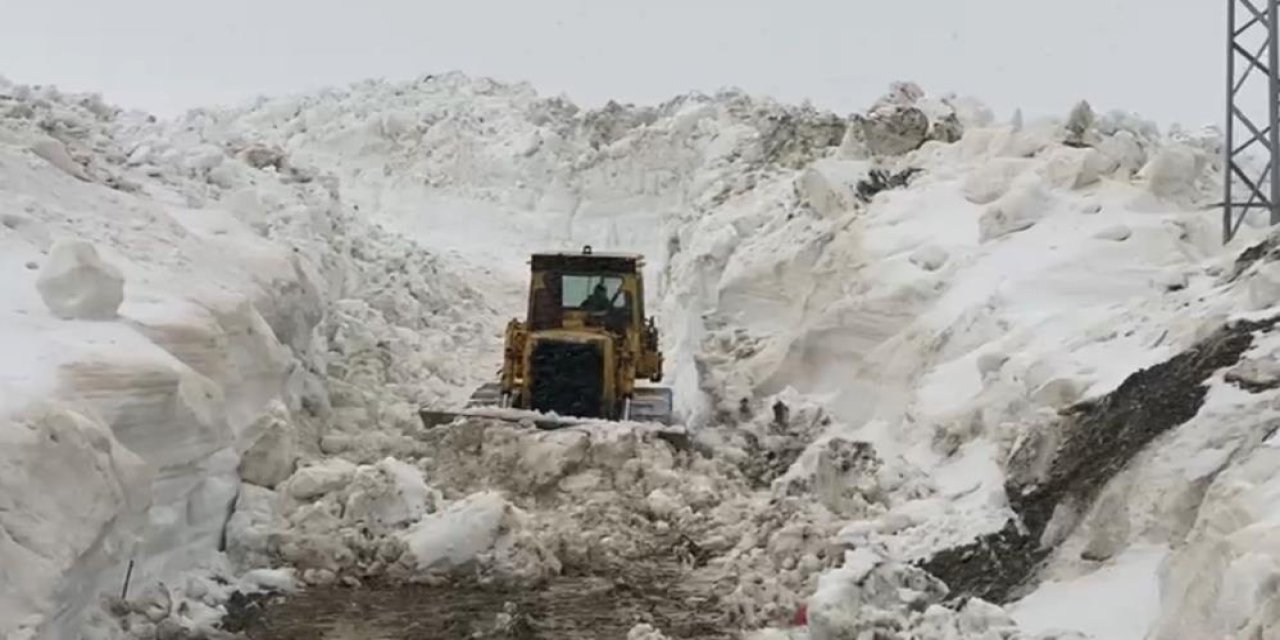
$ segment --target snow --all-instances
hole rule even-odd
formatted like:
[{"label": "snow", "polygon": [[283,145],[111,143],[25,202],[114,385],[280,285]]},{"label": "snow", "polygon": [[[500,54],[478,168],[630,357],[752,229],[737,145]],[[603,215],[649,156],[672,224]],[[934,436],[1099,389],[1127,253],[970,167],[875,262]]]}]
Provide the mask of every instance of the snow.
[{"label": "snow", "polygon": [[288,570],[255,569],[246,572],[242,578],[242,582],[255,586],[258,590],[291,591],[295,589],[296,582],[292,571]]},{"label": "snow", "polygon": [[1131,548],[1091,573],[1069,582],[1047,582],[1034,593],[1010,608],[1010,614],[1024,632],[1034,634],[1068,630],[1082,631],[1095,640],[1128,640],[1147,637],[1148,630],[1160,613],[1159,567],[1169,550],[1161,546],[1149,545]]},{"label": "snow", "polygon": [[452,505],[443,512],[424,518],[404,533],[404,539],[420,570],[458,567],[474,560],[478,554],[494,546],[503,530],[510,527],[508,515],[509,505],[498,493],[481,493]]},{"label": "snow", "polygon": [[343,459],[333,458],[297,470],[285,484],[283,489],[286,494],[297,500],[309,500],[338,490],[348,485],[354,477],[357,469],[355,464]]},{"label": "snow", "polygon": [[[207,625],[234,585],[280,590],[382,574],[421,580],[463,566],[487,580],[527,579],[630,561],[671,531],[693,532],[734,619],[761,628],[810,603],[813,639],[884,628],[913,629],[929,639],[1040,632],[1059,625],[1100,639],[1269,625],[1252,596],[1273,577],[1276,492],[1265,477],[1276,394],[1243,390],[1218,374],[1197,417],[1153,443],[1109,483],[1051,558],[1038,588],[1005,611],[980,600],[944,607],[937,583],[907,564],[1001,527],[1011,512],[1003,489],[1014,444],[1059,425],[1059,409],[1112,392],[1132,373],[1182,352],[1222,321],[1248,311],[1266,317],[1280,299],[1274,262],[1226,279],[1237,252],[1264,232],[1250,229],[1232,247],[1218,247],[1216,221],[1198,209],[1217,194],[1214,137],[1160,133],[1123,113],[1074,118],[1092,149],[1065,147],[1062,121],[1000,122],[972,98],[933,98],[909,85],[898,86],[857,135],[842,118],[733,91],[588,112],[528,88],[450,74],[397,84],[375,81],[158,122],[42,88],[5,93],[0,107],[0,401],[0,485],[18,487],[0,511],[0,634],[37,638],[69,637],[84,626],[121,637],[96,597],[113,591],[131,558],[140,595],[159,584],[191,583],[163,596],[139,595],[125,623],[177,598],[204,612],[180,620],[187,629]],[[711,458],[680,456],[643,426],[589,423],[546,434],[471,418],[442,432],[420,430],[419,405],[454,407],[499,367],[503,323],[523,310],[528,252],[586,246],[645,253],[646,310],[657,318],[681,421]],[[1236,377],[1267,386],[1280,344],[1261,337]],[[905,185],[861,197],[870,169],[914,172]],[[781,400],[790,417],[775,425],[771,409]]]},{"label": "snow", "polygon": [[42,298],[51,311],[62,319],[114,319],[123,300],[124,280],[117,269],[101,260],[92,244],[82,241],[58,243],[52,247],[49,258],[36,282]]}]

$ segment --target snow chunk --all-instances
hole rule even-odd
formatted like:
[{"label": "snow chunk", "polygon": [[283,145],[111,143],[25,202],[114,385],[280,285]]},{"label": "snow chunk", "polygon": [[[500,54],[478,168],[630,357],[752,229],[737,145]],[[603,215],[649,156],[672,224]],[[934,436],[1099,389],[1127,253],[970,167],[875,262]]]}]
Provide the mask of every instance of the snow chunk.
[{"label": "snow chunk", "polygon": [[1280,304],[1280,263],[1269,263],[1263,266],[1250,276],[1247,285],[1248,302],[1250,310],[1258,310],[1267,309]]},{"label": "snow chunk", "polygon": [[351,494],[344,509],[344,518],[350,521],[372,522],[386,526],[397,526],[416,522],[434,507],[435,497],[417,468],[394,458],[386,458],[373,465],[360,468],[355,475]]},{"label": "snow chunk", "polygon": [[1126,225],[1121,224],[1108,227],[1094,234],[1094,237],[1098,239],[1109,240],[1120,242],[1127,240],[1132,234],[1132,230]]},{"label": "snow chunk", "polygon": [[909,257],[909,262],[926,271],[936,271],[944,265],[949,257],[948,252],[944,249],[935,245],[925,245],[912,252]]},{"label": "snow chunk", "polygon": [[284,490],[290,496],[299,500],[309,500],[337,490],[350,483],[356,472],[356,465],[346,460],[332,458],[297,470],[285,483]]},{"label": "snow chunk", "polygon": [[1263,390],[1280,387],[1280,362],[1270,359],[1245,359],[1225,373],[1225,380],[1236,384],[1246,389]]},{"label": "snow chunk", "polygon": [[800,194],[809,205],[823,217],[837,217],[851,209],[854,200],[852,190],[845,184],[839,181],[837,177],[823,171],[819,168],[809,167],[800,175],[797,185]]},{"label": "snow chunk", "polygon": [[[1005,637],[1016,629],[1016,624],[1007,611],[996,605],[976,598],[970,598],[961,609],[957,625],[959,631],[967,637]],[[1004,632],[987,636],[982,635],[993,630]]]},{"label": "snow chunk", "polygon": [[997,375],[1004,366],[1009,360],[1009,356],[1003,353],[995,352],[988,352],[980,355],[976,360],[976,364],[979,371],[980,378],[985,381],[990,379]]},{"label": "snow chunk", "polygon": [[1097,183],[1102,175],[1114,169],[1116,165],[1093,149],[1081,149],[1066,147],[1056,147],[1049,154],[1048,160],[1041,170],[1041,174],[1050,185],[1065,189],[1081,189]]},{"label": "snow chunk", "polygon": [[1206,160],[1200,152],[1191,146],[1174,143],[1161,148],[1145,167],[1139,173],[1139,177],[1145,178],[1148,190],[1158,198],[1174,201],[1183,201],[1193,199],[1196,194],[1195,187],[1197,180],[1204,168]]},{"label": "snow chunk", "polygon": [[255,569],[248,572],[241,578],[241,582],[255,590],[259,590],[283,592],[289,592],[295,590],[297,582],[295,569]]},{"label": "snow chunk", "polygon": [[810,599],[808,606],[809,629],[812,640],[834,640],[843,638],[874,637],[891,629],[900,630],[910,625],[907,616],[908,609],[921,610],[938,603],[947,591],[946,586],[935,578],[915,567],[884,561],[871,552],[861,550],[847,553],[844,566],[823,575],[819,580],[817,591]]},{"label": "snow chunk", "polygon": [[655,489],[646,497],[646,502],[649,510],[655,518],[664,519],[668,519],[681,508],[680,502],[668,493],[660,489]]},{"label": "snow chunk", "polygon": [[1026,180],[1017,185],[1006,195],[987,209],[982,215],[979,222],[981,241],[985,242],[1013,234],[1030,228],[1046,215],[1052,204],[1052,198],[1039,180]]},{"label": "snow chunk", "polygon": [[1074,403],[1081,397],[1084,387],[1079,381],[1067,378],[1055,378],[1042,385],[1031,394],[1031,400],[1037,404],[1058,409],[1064,408]]},{"label": "snow chunk", "polygon": [[33,153],[69,175],[83,181],[90,181],[90,177],[85,171],[84,167],[73,160],[66,148],[65,144],[55,138],[45,137],[31,145],[30,148]]},{"label": "snow chunk", "polygon": [[249,428],[249,432],[258,434],[255,442],[242,456],[239,468],[241,478],[250,483],[265,487],[272,488],[292,475],[297,456],[296,430],[289,424],[287,411],[283,405],[276,401],[272,411],[264,415]]},{"label": "snow chunk", "polygon": [[983,164],[969,174],[963,185],[963,195],[969,201],[975,204],[985,205],[994,202],[1007,193],[1014,180],[1031,166],[1031,161],[1023,158],[997,158]]},{"label": "snow chunk", "polygon": [[514,507],[497,493],[491,491],[472,495],[440,512],[424,519],[401,535],[419,570],[448,569],[459,567],[474,561],[477,556],[492,548],[503,534],[513,525]]},{"label": "snow chunk", "polygon": [[115,318],[124,297],[124,278],[116,267],[102,260],[93,244],[82,240],[59,241],[54,247],[37,280],[37,288],[47,307],[58,317],[63,319],[106,320]]},{"label": "snow chunk", "polygon": [[1147,160],[1146,153],[1136,137],[1130,131],[1120,131],[1100,141],[1096,148],[1107,166],[1114,166],[1113,172],[1121,172],[1121,177],[1127,179],[1142,168]]},{"label": "snow chunk", "polygon": [[250,484],[244,484],[237,497],[234,511],[226,526],[227,554],[233,561],[243,567],[262,567],[271,564],[271,540],[281,519],[281,507],[282,497],[274,491]]},{"label": "snow chunk", "polygon": [[626,640],[668,640],[668,638],[657,629],[651,625],[646,623],[640,623],[631,628],[626,636]]},{"label": "snow chunk", "polygon": [[1095,503],[1093,515],[1079,528],[1087,540],[1084,548],[1081,552],[1081,557],[1090,560],[1108,560],[1124,550],[1131,534],[1131,515],[1128,508],[1129,496],[1120,490],[1106,491]]}]

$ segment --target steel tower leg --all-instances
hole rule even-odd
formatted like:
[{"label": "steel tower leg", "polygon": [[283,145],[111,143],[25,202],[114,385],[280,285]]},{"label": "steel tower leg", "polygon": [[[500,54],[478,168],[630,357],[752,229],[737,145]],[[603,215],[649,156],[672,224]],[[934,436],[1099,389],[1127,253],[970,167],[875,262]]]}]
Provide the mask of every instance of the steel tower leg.
[{"label": "steel tower leg", "polygon": [[[1280,121],[1280,0],[1228,0],[1227,113],[1224,152],[1224,186],[1223,231],[1224,243],[1230,242],[1249,213],[1259,209],[1268,211],[1271,225],[1280,224],[1280,131],[1276,124]],[[1248,157],[1258,153],[1266,166],[1261,172],[1251,175],[1247,163]],[[1261,97],[1257,93],[1265,91],[1266,111],[1262,111]]]}]

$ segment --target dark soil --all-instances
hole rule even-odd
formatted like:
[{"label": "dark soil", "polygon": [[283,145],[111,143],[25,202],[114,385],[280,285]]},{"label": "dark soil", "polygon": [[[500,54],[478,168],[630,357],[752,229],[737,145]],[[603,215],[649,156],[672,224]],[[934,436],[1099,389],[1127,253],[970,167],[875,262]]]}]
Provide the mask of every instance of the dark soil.
[{"label": "dark soil", "polygon": [[867,177],[859,181],[856,186],[856,192],[858,199],[865,203],[869,203],[876,194],[886,190],[903,188],[909,185],[912,178],[924,170],[917,168],[908,168],[894,174],[882,169],[873,169],[869,171]]},{"label": "dark soil", "polygon": [[966,545],[941,552],[922,563],[922,567],[948,584],[955,598],[975,596],[1000,604],[1015,599],[1053,548],[1041,547],[1041,538],[1059,504],[1089,505],[1105,484],[1154,438],[1190,420],[1199,410],[1209,389],[1204,382],[1218,370],[1236,364],[1253,343],[1255,332],[1269,331],[1280,321],[1278,317],[1256,322],[1239,322],[1226,326],[1192,348],[1163,363],[1134,373],[1115,391],[1096,401],[1078,404],[1064,411],[1063,438],[1053,457],[1048,477],[1033,486],[1005,485],[1012,509],[1020,516],[1020,522],[1009,522],[1004,529]]},{"label": "dark soil", "polygon": [[1259,261],[1272,262],[1280,259],[1280,234],[1273,234],[1258,244],[1248,248],[1239,255],[1234,263],[1232,271],[1228,279],[1234,281],[1253,265]]},{"label": "dark soil", "polygon": [[239,608],[225,619],[226,630],[240,632],[251,640],[408,640],[494,639],[623,640],[634,625],[647,622],[671,639],[718,640],[740,637],[723,623],[718,604],[703,591],[683,584],[683,572],[673,569],[613,577],[591,576],[561,577],[538,589],[471,585],[434,586],[397,584],[372,584],[359,588],[329,587],[315,588],[290,596],[272,596]]}]

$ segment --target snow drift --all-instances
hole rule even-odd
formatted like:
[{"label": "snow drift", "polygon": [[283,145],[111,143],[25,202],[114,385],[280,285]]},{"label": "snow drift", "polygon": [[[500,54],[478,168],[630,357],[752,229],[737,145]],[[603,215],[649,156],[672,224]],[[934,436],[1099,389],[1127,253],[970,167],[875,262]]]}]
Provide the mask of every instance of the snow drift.
[{"label": "snow drift", "polygon": [[[1157,131],[1136,117],[1077,108],[1066,121],[1001,122],[976,101],[902,85],[854,119],[731,92],[684,96],[654,107],[615,105],[589,112],[521,86],[450,74],[397,84],[375,82],[154,122],[86,97],[0,83],[0,266],[7,268],[0,332],[11,355],[0,370],[5,499],[15,506],[0,511],[0,630],[21,637],[58,637],[86,625],[104,636],[209,624],[232,588],[356,582],[374,574],[429,581],[460,570],[484,580],[539,581],[569,566],[616,567],[674,547],[724,595],[727,624],[782,626],[807,599],[812,638],[888,632],[935,638],[1053,634],[1063,624],[1104,639],[1123,629],[1173,638],[1183,627],[1217,635],[1274,624],[1260,590],[1273,579],[1267,463],[1277,378],[1272,339],[1259,324],[1241,358],[1206,370],[1204,400],[1122,459],[1083,501],[1051,501],[1027,568],[997,590],[976,590],[933,560],[1024,520],[1014,488],[1051,469],[1070,412],[1111,396],[1136,372],[1186,353],[1229,320],[1266,318],[1280,300],[1271,250],[1218,246],[1216,221],[1200,210],[1220,173],[1215,135]],[[458,401],[499,366],[502,320],[520,312],[529,251],[583,246],[643,251],[681,416],[698,436],[683,450],[632,427],[542,435],[493,424],[442,434],[421,431],[414,406]],[[110,620],[97,601],[118,588],[131,558],[136,593]],[[1097,602],[1082,616],[1067,604]]]}]

